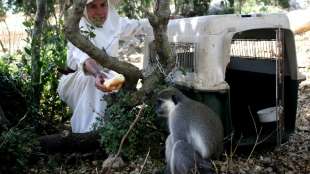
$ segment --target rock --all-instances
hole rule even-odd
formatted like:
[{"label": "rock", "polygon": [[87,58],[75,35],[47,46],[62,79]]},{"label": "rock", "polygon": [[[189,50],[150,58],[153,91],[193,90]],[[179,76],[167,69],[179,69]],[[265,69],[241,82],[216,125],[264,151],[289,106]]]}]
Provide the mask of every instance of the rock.
[{"label": "rock", "polygon": [[264,164],[268,164],[272,162],[271,157],[264,157],[262,160],[262,161]]},{"label": "rock", "polygon": [[260,165],[255,165],[254,170],[256,172],[262,171],[263,167],[259,166]]},{"label": "rock", "polygon": [[137,167],[135,170],[130,172],[130,174],[139,174],[139,169]]},{"label": "rock", "polygon": [[125,162],[123,161],[121,157],[119,157],[115,158],[115,157],[110,155],[103,163],[102,166],[103,171],[104,169],[108,169],[112,164],[112,167],[110,168],[117,169],[122,168],[126,166]]},{"label": "rock", "polygon": [[270,167],[268,167],[268,169],[267,167],[265,171],[268,173],[274,172],[272,171],[274,170]]}]

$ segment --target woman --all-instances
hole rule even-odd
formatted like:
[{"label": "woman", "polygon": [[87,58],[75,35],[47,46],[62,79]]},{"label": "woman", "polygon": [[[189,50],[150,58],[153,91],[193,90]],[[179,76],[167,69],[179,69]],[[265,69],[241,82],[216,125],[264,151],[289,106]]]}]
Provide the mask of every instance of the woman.
[{"label": "woman", "polygon": [[[95,123],[98,117],[103,116],[106,108],[106,102],[103,98],[103,96],[108,94],[107,90],[103,84],[107,77],[117,74],[116,72],[110,70],[107,74],[103,72],[103,67],[85,53],[70,43],[68,43],[67,64],[71,69],[75,70],[75,72],[67,75],[63,75],[59,81],[58,92],[62,100],[66,102],[73,111],[73,114],[71,119],[72,133],[85,133],[93,130],[93,123]],[[80,25],[81,30],[94,32],[95,36],[96,37],[90,38],[91,42],[100,49],[104,48],[109,55],[116,58],[118,55],[119,40],[128,38],[129,37],[142,32],[142,21],[132,20],[119,16],[113,8],[110,0],[88,0],[85,8],[83,17],[81,18]],[[143,25],[147,25],[146,20]]]}]

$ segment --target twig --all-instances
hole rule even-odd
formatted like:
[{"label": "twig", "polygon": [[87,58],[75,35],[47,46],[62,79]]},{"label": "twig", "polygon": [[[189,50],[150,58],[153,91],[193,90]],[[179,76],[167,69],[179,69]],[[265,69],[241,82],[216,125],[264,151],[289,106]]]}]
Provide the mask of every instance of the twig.
[{"label": "twig", "polygon": [[214,161],[212,159],[211,162],[215,170],[215,173],[218,174],[219,172],[219,171]]},{"label": "twig", "polygon": [[226,172],[224,173],[228,173],[228,172],[230,165],[230,157],[228,157],[228,155],[225,151],[225,156],[227,161],[226,166]]},{"label": "twig", "polygon": [[265,137],[257,143],[260,144],[268,139],[274,134],[275,130],[273,131],[269,134],[267,136],[263,136]]},{"label": "twig", "polygon": [[256,123],[254,119],[253,114],[252,114],[250,106],[248,106],[248,108],[250,115],[252,119],[252,123],[253,122],[256,134],[257,135],[258,134],[257,131]]},{"label": "twig", "polygon": [[136,124],[139,119],[142,112],[145,106],[145,104],[143,103],[135,119],[131,125],[130,126],[128,130],[125,135],[124,135],[122,139],[117,153],[116,156],[117,157],[119,156],[122,149],[122,147],[124,143],[125,139],[126,139],[130,132],[133,128],[135,124]]},{"label": "twig", "polygon": [[247,163],[251,157],[251,156],[254,151],[254,150],[258,144],[257,142],[258,142],[260,134],[261,134],[262,126],[258,134],[254,145],[247,159]]},{"label": "twig", "polygon": [[243,137],[243,135],[242,133],[238,141],[238,142],[235,147],[231,155],[231,159],[232,157],[236,152],[239,145]]},{"label": "twig", "polygon": [[3,42],[0,40],[0,45],[3,53],[4,51],[4,54],[7,50],[4,46]]},{"label": "twig", "polygon": [[60,10],[59,15],[60,13],[59,18],[61,19],[64,15],[64,14],[68,9],[69,8],[72,6],[72,2],[69,0],[62,0],[60,1],[61,7],[60,5]]},{"label": "twig", "polygon": [[248,106],[249,111],[254,125],[256,136],[255,144],[254,145],[249,156],[248,157],[247,162],[249,161],[252,155],[252,152],[253,154],[255,147],[259,144],[256,142],[258,142],[260,134],[261,134],[263,128],[261,127],[258,133],[257,134],[257,129],[255,121],[252,113],[251,110],[250,106]]},{"label": "twig", "polygon": [[0,148],[7,142],[7,138],[13,133],[13,129],[18,127],[21,122],[25,119],[28,114],[28,110],[24,115],[18,122],[18,123],[7,131],[8,132],[5,136],[5,138],[1,144],[0,143]]},{"label": "twig", "polygon": [[144,161],[144,162],[139,173],[140,174],[141,174],[143,170],[149,156],[150,152],[150,146],[149,149]]},{"label": "twig", "polygon": [[60,174],[62,174],[62,164],[60,167]]},{"label": "twig", "polygon": [[125,134],[122,138],[122,139],[119,146],[118,150],[116,154],[113,158],[109,167],[105,172],[103,170],[103,173],[106,173],[109,174],[114,163],[116,159],[120,154],[124,143],[130,132],[139,119],[142,112],[145,106],[144,102],[141,106],[141,107],[135,119],[131,124],[129,128]]},{"label": "twig", "polygon": [[257,131],[257,127],[253,116],[251,111],[250,106],[248,106],[249,112],[253,122],[255,130],[257,136],[255,142],[255,143],[247,159],[247,163],[251,157],[251,156],[255,149],[258,144],[258,141],[262,130],[262,126],[260,129],[258,133]]}]

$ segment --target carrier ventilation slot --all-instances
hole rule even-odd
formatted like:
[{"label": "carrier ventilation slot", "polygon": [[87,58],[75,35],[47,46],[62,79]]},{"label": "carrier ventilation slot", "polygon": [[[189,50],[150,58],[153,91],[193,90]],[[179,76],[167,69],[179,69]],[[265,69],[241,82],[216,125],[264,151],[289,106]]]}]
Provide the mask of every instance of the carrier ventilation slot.
[{"label": "carrier ventilation slot", "polygon": [[277,44],[280,42],[275,39],[270,40],[250,39],[234,39],[232,42],[231,47],[231,51],[230,55],[233,57],[245,58],[262,59],[275,59],[281,57],[280,51],[279,46],[282,46],[282,44]]},{"label": "carrier ventilation slot", "polygon": [[[172,51],[172,55],[175,59],[176,63],[176,68],[186,72],[197,72],[196,69],[196,65],[197,49],[197,45],[196,43],[182,42],[170,42],[171,49]],[[150,48],[150,64],[152,65],[156,65],[156,61],[157,62],[154,55],[155,54],[153,50],[152,52],[152,48]]]}]

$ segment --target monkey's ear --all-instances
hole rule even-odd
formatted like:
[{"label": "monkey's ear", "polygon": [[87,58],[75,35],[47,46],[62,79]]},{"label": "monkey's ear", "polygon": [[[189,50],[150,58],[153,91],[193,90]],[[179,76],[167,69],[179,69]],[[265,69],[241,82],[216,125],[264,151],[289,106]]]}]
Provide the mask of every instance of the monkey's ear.
[{"label": "monkey's ear", "polygon": [[174,104],[177,105],[180,99],[179,98],[177,95],[172,95],[172,97],[171,97]]}]

